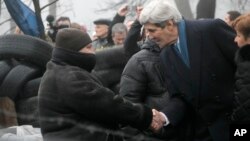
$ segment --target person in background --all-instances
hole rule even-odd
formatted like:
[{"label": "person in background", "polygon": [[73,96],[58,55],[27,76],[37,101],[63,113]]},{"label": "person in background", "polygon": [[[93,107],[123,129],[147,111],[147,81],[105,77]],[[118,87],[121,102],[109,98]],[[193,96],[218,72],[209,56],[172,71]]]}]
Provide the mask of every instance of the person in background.
[{"label": "person in background", "polygon": [[224,20],[228,25],[232,27],[232,24],[235,19],[241,15],[242,14],[238,11],[228,11],[225,16],[224,19]]},{"label": "person in background", "polygon": [[125,4],[119,8],[117,13],[114,17],[112,21],[111,21],[107,19],[99,19],[95,21],[94,20],[95,28],[95,35],[97,38],[97,39],[93,41],[93,45],[96,49],[96,51],[99,51],[107,47],[110,47],[114,45],[114,43],[112,37],[112,28],[115,24],[119,23],[123,23],[125,19],[125,17],[128,12],[128,6]]},{"label": "person in background", "polygon": [[[183,136],[183,140],[194,141],[229,141],[229,121],[232,108],[235,81],[234,76],[236,67],[234,61],[234,55],[237,50],[237,44],[233,41],[236,35],[234,30],[223,21],[219,19],[189,20],[185,20],[177,9],[167,1],[157,0],[152,0],[142,10],[139,20],[146,30],[148,38],[156,42],[161,49],[160,57],[164,67],[166,85],[170,95],[170,99],[167,105],[161,110],[164,114],[165,126],[180,126],[185,129],[184,123],[189,123],[186,130],[180,133],[179,136]],[[162,127],[158,125],[158,130]]]},{"label": "person in background", "polygon": [[72,22],[71,24],[71,28],[75,28],[83,31],[83,32],[87,32],[87,30],[85,26],[83,25],[78,24],[80,23]]},{"label": "person in background", "polygon": [[116,95],[110,90],[104,87],[100,82],[91,72],[95,65],[95,51],[91,44],[91,40],[88,34],[80,30],[72,28],[65,28],[58,31],[55,47],[53,51],[52,58],[48,63],[40,84],[39,91],[39,111],[41,130],[44,140],[45,141],[68,141],[72,140],[77,141],[119,141],[123,138],[117,134],[113,133],[119,129],[119,124],[130,125],[139,129],[144,130],[149,128],[154,129],[161,120],[160,113],[145,106],[137,104],[133,104]]},{"label": "person in background", "polygon": [[52,42],[55,42],[56,35],[58,31],[59,30],[63,28],[69,28],[71,26],[71,22],[69,17],[62,16],[57,19],[55,23],[56,24],[53,24],[54,18],[54,16],[50,15],[47,17],[47,21],[49,22],[48,26],[49,24],[49,29],[47,33],[50,38],[51,38]]},{"label": "person in background", "polygon": [[111,23],[111,21],[107,19],[99,19],[94,21],[95,27],[95,32],[96,40],[94,40],[92,44],[96,49],[103,48],[107,46],[108,46],[107,35],[108,37],[108,30]]},{"label": "person in background", "polygon": [[112,38],[115,46],[123,45],[124,43],[124,41],[127,35],[127,27],[122,23],[119,23],[115,24],[112,28]]},{"label": "person in background", "polygon": [[237,18],[233,24],[233,26],[237,33],[237,36],[235,37],[235,41],[240,49],[237,52],[235,57],[235,61],[237,66],[237,70],[235,74],[236,82],[234,104],[234,109],[231,118],[234,123],[242,123],[249,124],[250,122],[250,70],[250,13],[249,13],[241,15]]},{"label": "person in background", "polygon": [[71,26],[71,21],[69,17],[61,16],[63,17],[59,17],[56,21],[56,25],[57,29],[68,28]]},{"label": "person in background", "polygon": [[128,31],[129,31],[131,27],[134,22],[134,20],[127,20],[125,23],[126,26]]}]

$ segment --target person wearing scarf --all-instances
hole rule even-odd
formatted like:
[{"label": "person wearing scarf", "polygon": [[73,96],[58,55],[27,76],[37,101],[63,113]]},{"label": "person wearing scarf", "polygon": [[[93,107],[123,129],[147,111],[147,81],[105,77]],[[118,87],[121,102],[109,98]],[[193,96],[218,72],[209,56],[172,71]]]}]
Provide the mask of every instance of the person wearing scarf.
[{"label": "person wearing scarf", "polygon": [[152,111],[149,107],[137,104],[133,104],[116,95],[110,90],[103,86],[97,78],[91,74],[91,72],[95,65],[96,61],[94,50],[91,44],[91,40],[88,34],[76,29],[70,28],[60,29],[57,35],[55,47],[52,54],[52,59],[48,62],[45,74],[43,75],[39,90],[39,109],[41,130],[44,140],[45,141],[86,141],[118,141],[122,140],[122,133],[118,132],[119,124],[126,125],[130,125],[141,130],[149,128],[153,119],[153,115]]}]

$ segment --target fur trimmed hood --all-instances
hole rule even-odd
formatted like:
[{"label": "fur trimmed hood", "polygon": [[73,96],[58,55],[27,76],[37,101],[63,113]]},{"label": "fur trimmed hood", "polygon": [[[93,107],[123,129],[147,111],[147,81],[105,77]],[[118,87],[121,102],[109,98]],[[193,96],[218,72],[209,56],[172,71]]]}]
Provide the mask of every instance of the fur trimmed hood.
[{"label": "fur trimmed hood", "polygon": [[237,64],[245,61],[250,61],[250,45],[246,45],[241,48],[236,52],[235,61]]}]

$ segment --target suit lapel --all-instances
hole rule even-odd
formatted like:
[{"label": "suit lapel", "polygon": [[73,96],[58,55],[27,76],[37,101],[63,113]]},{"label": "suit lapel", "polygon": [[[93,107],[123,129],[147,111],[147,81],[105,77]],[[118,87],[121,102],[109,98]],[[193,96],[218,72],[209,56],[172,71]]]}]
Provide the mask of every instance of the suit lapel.
[{"label": "suit lapel", "polygon": [[172,47],[168,47],[164,49],[161,54],[161,59],[163,62],[166,72],[166,78],[168,85],[168,90],[169,90],[171,94],[185,94],[187,99],[191,100],[192,98],[193,97],[189,95],[191,89],[190,89],[192,84],[191,81],[192,83],[190,76],[190,70],[184,63],[173,48]]},{"label": "suit lapel", "polygon": [[200,36],[201,34],[193,27],[195,26],[187,21],[186,22],[186,29],[187,45],[189,56],[190,64],[190,68],[188,68],[178,55],[174,48],[170,47],[166,47],[161,53],[161,58],[166,68],[167,77],[171,79],[169,82],[174,84],[168,84],[172,86],[171,90],[172,92],[173,93],[182,93],[186,95],[185,97],[189,100],[192,101],[194,97],[198,96],[199,93],[201,69],[201,50],[202,40]]},{"label": "suit lapel", "polygon": [[198,32],[198,30],[193,27],[197,27],[190,23],[191,22],[186,21],[186,33],[188,50],[189,54],[190,64],[190,74],[192,79],[193,93],[197,93],[195,94],[198,95],[199,91],[198,92],[200,86],[201,66],[201,56],[202,38],[201,36],[202,34]]},{"label": "suit lapel", "polygon": [[180,76],[180,80],[181,78],[185,83],[189,83],[190,81],[190,70],[182,60],[175,50],[175,49],[171,47],[171,53],[172,51],[170,58],[168,59],[171,59],[171,62],[176,62],[172,64],[178,69],[176,69],[176,73]]}]

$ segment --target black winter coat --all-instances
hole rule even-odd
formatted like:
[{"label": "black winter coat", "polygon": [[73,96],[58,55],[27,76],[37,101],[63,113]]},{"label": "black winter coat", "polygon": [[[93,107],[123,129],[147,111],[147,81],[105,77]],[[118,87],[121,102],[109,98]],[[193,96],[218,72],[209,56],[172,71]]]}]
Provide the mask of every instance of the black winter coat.
[{"label": "black winter coat", "polygon": [[144,103],[154,108],[159,110],[163,108],[168,103],[169,95],[167,91],[167,89],[165,85],[162,65],[159,58],[160,48],[152,42],[148,41],[143,44],[142,50],[135,54],[128,62],[124,69],[123,74],[122,72],[121,82],[120,95],[133,102],[138,103]]},{"label": "black winter coat", "polygon": [[[82,53],[74,53],[63,50],[59,50],[59,57],[53,53],[53,58],[47,65],[47,69],[42,79],[39,90],[39,105],[41,130],[45,141],[63,141],[67,140],[74,141],[116,141],[122,139],[110,133],[110,131],[118,129],[118,124],[128,124],[140,129],[147,129],[151,123],[152,117],[152,112],[149,108],[139,105],[132,104],[118,96],[114,96],[114,93],[110,90],[102,86],[100,82],[87,71],[83,68],[71,64],[72,60],[75,64],[84,62],[89,63],[90,61],[86,59],[82,62],[81,59],[76,59],[75,56],[79,56]],[[63,59],[59,58],[63,55]]]},{"label": "black winter coat", "polygon": [[[131,57],[124,69],[121,79],[120,88],[120,95],[129,100],[135,103],[141,103],[145,104],[154,109],[160,110],[166,106],[169,102],[169,94],[166,87],[164,77],[164,73],[160,59],[159,55],[161,50],[154,42],[148,40],[141,46],[142,50],[137,53]],[[148,132],[143,132],[151,137],[155,137],[158,139],[163,139],[163,140],[167,139],[168,141],[177,140],[178,136],[177,133],[177,129],[175,129],[170,125],[161,130],[161,133],[155,134]],[[137,135],[139,132],[134,131]],[[125,129],[128,130],[130,129]]]},{"label": "black winter coat", "polygon": [[237,70],[235,75],[236,79],[236,86],[234,102],[234,108],[232,116],[232,120],[236,123],[250,123],[250,45],[248,45],[241,48],[237,51],[235,59],[237,66]]},{"label": "black winter coat", "polygon": [[96,63],[95,67],[91,73],[97,77],[105,87],[107,87],[112,90],[115,94],[118,94],[119,90],[119,85],[121,77],[122,72],[129,58],[125,54],[125,50],[122,46],[118,46],[120,47],[109,48],[96,52]]}]

